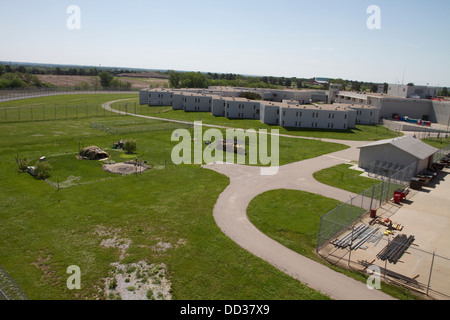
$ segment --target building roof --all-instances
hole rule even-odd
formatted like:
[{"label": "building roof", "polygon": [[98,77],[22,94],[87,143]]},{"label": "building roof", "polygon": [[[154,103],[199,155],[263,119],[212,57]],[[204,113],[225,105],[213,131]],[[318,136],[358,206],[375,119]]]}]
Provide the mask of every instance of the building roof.
[{"label": "building roof", "polygon": [[403,137],[378,141],[359,147],[359,149],[389,144],[401,150],[410,154],[418,159],[422,160],[427,158],[435,154],[439,150],[413,137],[409,136]]}]

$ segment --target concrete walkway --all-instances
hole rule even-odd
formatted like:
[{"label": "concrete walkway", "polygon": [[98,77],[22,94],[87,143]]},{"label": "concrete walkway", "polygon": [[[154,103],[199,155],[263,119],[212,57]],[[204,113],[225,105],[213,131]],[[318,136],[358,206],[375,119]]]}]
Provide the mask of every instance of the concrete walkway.
[{"label": "concrete walkway", "polygon": [[[280,167],[278,173],[272,176],[262,176],[259,167],[220,163],[215,163],[202,166],[230,177],[230,184],[219,197],[213,211],[214,219],[223,232],[240,246],[262,259],[270,263],[278,269],[314,289],[336,300],[385,300],[393,298],[380,291],[369,290],[366,285],[307,258],[285,247],[258,230],[249,220],[247,216],[247,208],[252,199],[268,190],[285,189],[301,190],[346,202],[356,195],[343,190],[320,183],[313,178],[313,173],[323,169],[358,159],[359,151],[357,147],[368,143],[366,142],[323,139],[321,140],[349,145],[348,149],[311,159],[285,165]],[[183,123],[188,122],[138,115],[132,115],[144,118],[155,119]],[[106,110],[118,113],[125,114],[110,107],[115,101],[102,105]],[[225,128],[220,126],[206,125],[210,127]],[[302,137],[288,136],[292,138],[306,139]]]}]

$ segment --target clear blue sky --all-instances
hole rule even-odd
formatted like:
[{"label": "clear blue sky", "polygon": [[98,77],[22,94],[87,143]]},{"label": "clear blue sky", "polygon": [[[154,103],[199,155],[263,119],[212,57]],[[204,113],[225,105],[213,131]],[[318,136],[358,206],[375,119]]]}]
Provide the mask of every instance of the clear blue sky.
[{"label": "clear blue sky", "polygon": [[[135,0],[121,1],[85,0],[24,0],[6,1],[1,2],[0,37],[0,60],[9,61],[144,68],[294,77],[326,77],[378,82],[424,84],[450,86],[450,0],[414,0],[324,0],[320,1],[286,0],[269,1],[263,0],[221,0],[173,0],[153,1]],[[370,5],[378,5],[381,10],[381,30],[370,30],[365,26],[369,15],[365,12]],[[70,5],[78,5],[81,10],[81,30],[69,30],[65,23],[70,15],[65,12]]]}]

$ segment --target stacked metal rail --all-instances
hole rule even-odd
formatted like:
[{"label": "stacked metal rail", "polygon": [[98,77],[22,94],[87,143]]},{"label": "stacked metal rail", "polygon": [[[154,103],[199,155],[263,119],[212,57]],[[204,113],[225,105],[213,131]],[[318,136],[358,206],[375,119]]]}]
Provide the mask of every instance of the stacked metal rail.
[{"label": "stacked metal rail", "polygon": [[390,262],[396,264],[398,261],[415,240],[414,236],[407,236],[402,234],[395,237],[385,248],[381,250],[376,257],[384,261],[388,260]]},{"label": "stacked metal rail", "polygon": [[355,250],[359,248],[376,234],[380,228],[371,228],[370,226],[360,223],[354,228],[345,234],[340,238],[333,241],[333,243],[336,247],[345,248],[349,246],[351,250]]}]

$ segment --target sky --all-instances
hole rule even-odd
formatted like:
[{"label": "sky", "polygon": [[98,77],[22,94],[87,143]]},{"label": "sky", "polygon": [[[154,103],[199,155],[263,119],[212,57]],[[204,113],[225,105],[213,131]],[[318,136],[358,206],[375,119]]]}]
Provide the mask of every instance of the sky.
[{"label": "sky", "polygon": [[[289,0],[268,1],[264,0],[166,0],[162,1],[144,0],[113,1],[93,0],[18,0],[12,1],[0,0],[0,61],[27,62],[61,64],[192,71],[303,78],[322,77],[383,83],[398,83],[450,87],[450,0],[369,0],[323,0],[319,1]],[[79,7],[79,14],[67,9],[73,5]],[[379,7],[379,13],[367,10],[372,5]],[[369,28],[368,25],[377,25],[378,29]]]}]

